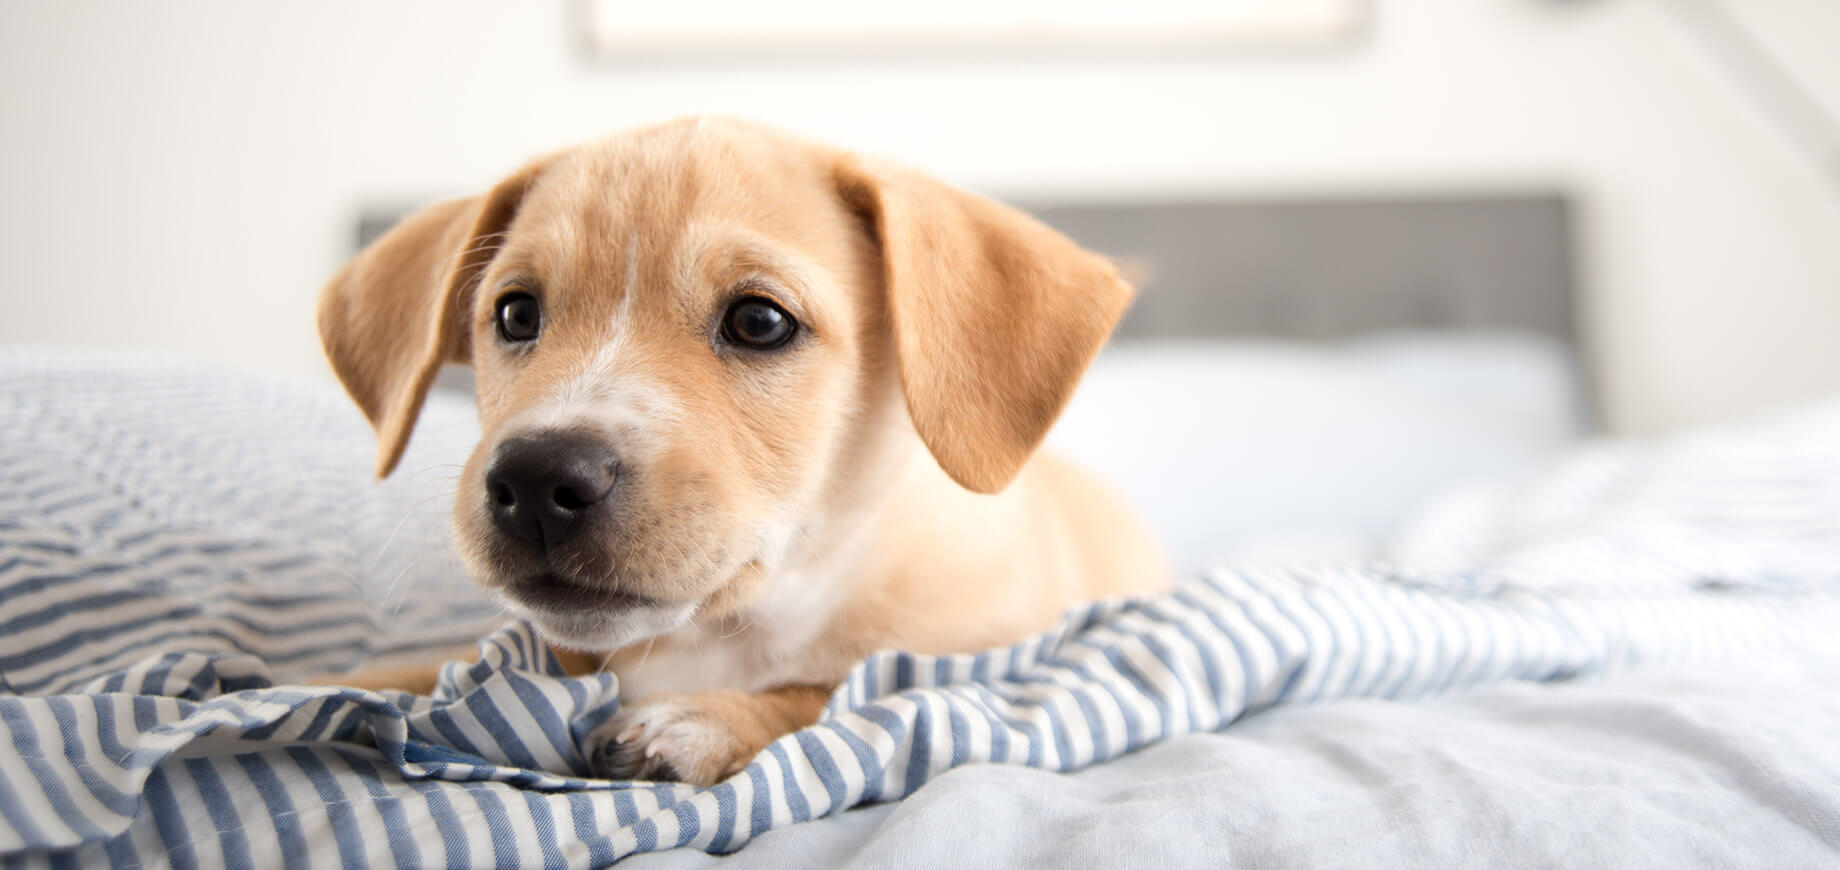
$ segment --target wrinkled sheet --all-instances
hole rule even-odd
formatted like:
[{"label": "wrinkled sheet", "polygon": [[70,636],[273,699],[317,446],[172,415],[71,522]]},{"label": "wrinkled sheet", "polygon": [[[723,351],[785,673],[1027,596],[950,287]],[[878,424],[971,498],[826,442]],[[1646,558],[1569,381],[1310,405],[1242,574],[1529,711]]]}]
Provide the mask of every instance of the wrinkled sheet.
[{"label": "wrinkled sheet", "polygon": [[[1488,842],[1513,854],[1571,861],[1620,829],[1616,855],[1807,858],[1832,845],[1833,758],[1804,737],[1833,733],[1830,680],[1840,617],[1840,404],[1659,444],[1597,446],[1525,479],[1451,495],[1391,544],[1392,562],[1233,564],[1181,582],[1168,595],[1079,606],[1054,631],[981,654],[935,657],[884,651],[859,664],[815,726],[777,741],[737,777],[711,788],[595,780],[585,762],[586,735],[619,705],[614,676],[565,677],[525,625],[490,627],[494,611],[439,559],[440,522],[419,518],[419,493],[401,481],[377,491],[364,475],[366,432],[336,393],[180,367],[14,354],[0,358],[0,737],[0,854],[127,863],[592,864],[680,847],[771,860],[775,849],[916,849],[888,836],[933,836],[936,849],[1008,849],[1116,861],[1220,855],[1365,864],[1370,847],[1441,862],[1489,861]],[[484,633],[477,657],[449,663],[433,696],[298,686],[295,677],[364,656],[407,652]],[[467,421],[435,407],[417,450],[467,440]],[[1677,832],[1713,817],[1727,820],[1707,837]],[[1793,820],[1809,837],[1797,840],[1769,824]],[[1658,705],[1632,703],[1650,680]]]},{"label": "wrinkled sheet", "polygon": [[1130,866],[1377,867],[1381,866],[1830,867],[1840,860],[1840,673],[1834,662],[1809,659],[1703,674],[1639,674],[1582,683],[1502,686],[1411,704],[1363,699],[1275,709],[1248,716],[1222,733],[1183,736],[1072,775],[995,765],[955,769],[899,803],[861,808],[831,819],[769,832],[728,859],[682,850],[634,858],[631,867],[695,868],[735,861],[752,866]]}]

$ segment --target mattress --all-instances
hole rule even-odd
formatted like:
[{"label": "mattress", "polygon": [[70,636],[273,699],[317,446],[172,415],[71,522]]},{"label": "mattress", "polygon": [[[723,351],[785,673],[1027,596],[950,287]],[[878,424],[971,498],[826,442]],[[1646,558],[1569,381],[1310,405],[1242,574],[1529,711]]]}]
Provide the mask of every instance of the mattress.
[{"label": "mattress", "polygon": [[[815,726],[776,742],[738,777],[709,789],[592,779],[582,759],[583,737],[618,707],[615,676],[566,677],[525,625],[505,623],[440,554],[440,465],[473,437],[464,407],[434,407],[399,480],[376,489],[366,481],[367,432],[336,391],[153,362],[12,352],[0,360],[0,721],[15,752],[0,756],[0,852],[11,857],[125,863],[598,864],[635,854],[692,863],[696,854],[893,856],[929,837],[938,857],[1119,859],[1229,854],[1273,860],[1358,862],[1372,852],[1446,864],[1503,855],[1582,857],[1621,823],[1623,855],[1774,857],[1812,863],[1840,845],[1840,765],[1812,736],[1840,725],[1830,690],[1840,585],[1840,404],[1656,445],[1597,445],[1492,488],[1465,488],[1421,516],[1387,550],[1410,562],[1232,562],[1186,579],[1166,596],[1083,605],[1052,632],[985,653],[939,657],[884,651],[859,664]],[[449,663],[430,697],[298,685],[299,677],[342,664],[481,637],[478,657]],[[1715,766],[1689,790],[1662,791],[1682,757]],[[1683,840],[1682,827],[1721,814],[1742,829]],[[1621,820],[1578,813],[1592,799],[1627,813]],[[1327,808],[1323,795],[1346,796],[1346,819]],[[985,811],[1008,828],[966,828]]]}]

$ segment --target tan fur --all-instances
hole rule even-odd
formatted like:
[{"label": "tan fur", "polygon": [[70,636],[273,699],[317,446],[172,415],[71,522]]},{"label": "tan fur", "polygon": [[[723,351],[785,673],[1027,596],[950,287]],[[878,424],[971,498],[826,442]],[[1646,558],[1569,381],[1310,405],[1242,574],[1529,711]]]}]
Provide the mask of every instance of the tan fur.
[{"label": "tan fur", "polygon": [[[398,690],[421,695],[433,694],[438,684],[439,667],[429,663],[410,665],[384,666],[367,665],[363,670],[352,673],[326,675],[309,678],[306,683],[312,685],[336,685],[369,691]],[[473,650],[459,651],[460,656],[469,655]]]},{"label": "tan fur", "polygon": [[[504,589],[542,569],[648,600],[622,613],[525,613],[557,646],[604,652],[631,704],[602,735],[609,775],[673,774],[704,784],[734,772],[773,738],[815,720],[827,693],[860,657],[883,647],[957,653],[1005,643],[1050,626],[1066,606],[1086,598],[1148,592],[1163,585],[1163,566],[1145,529],[1108,491],[1073,468],[1034,452],[1131,296],[1111,265],[1023,214],[920,176],[738,122],[695,119],[622,134],[533,163],[483,197],[438,205],[408,220],[358,257],[326,288],[319,324],[335,369],[380,433],[379,474],[395,465],[433,373],[443,361],[470,361],[475,370],[483,440],[463,472],[454,517],[461,554],[480,583]],[[483,505],[483,470],[497,443],[522,433],[557,425],[592,434],[620,452],[619,523],[548,554],[545,569],[497,537]],[[726,304],[741,287],[779,302],[801,323],[801,337],[782,351],[751,355],[724,347],[712,330]],[[542,299],[543,331],[528,353],[505,350],[492,329],[495,300],[510,287]]]}]

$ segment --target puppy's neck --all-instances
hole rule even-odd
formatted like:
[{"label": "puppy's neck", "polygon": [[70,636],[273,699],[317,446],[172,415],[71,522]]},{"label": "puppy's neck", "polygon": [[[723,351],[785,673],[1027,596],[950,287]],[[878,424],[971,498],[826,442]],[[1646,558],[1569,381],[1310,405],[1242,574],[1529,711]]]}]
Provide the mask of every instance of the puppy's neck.
[{"label": "puppy's neck", "polygon": [[942,517],[986,515],[991,504],[1008,498],[976,495],[955,485],[916,441],[914,451],[900,451],[883,469],[882,479],[853,499],[837,499],[822,516],[814,516],[777,571],[761,578],[760,589],[746,604],[726,613],[704,613],[679,630],[613,655],[614,669],[622,675],[622,696],[639,697],[650,692],[729,688],[756,691],[791,683],[842,679],[852,664],[869,653],[898,642],[892,626],[862,625],[861,614],[873,614],[877,623],[901,610],[890,587],[905,577],[933,572],[937,564],[908,564],[914,541],[934,541],[968,545],[963,529],[937,526]]},{"label": "puppy's neck", "polygon": [[803,542],[781,569],[761,579],[762,588],[749,603],[728,614],[701,614],[678,630],[614,654],[609,661],[621,680],[621,696],[630,700],[658,692],[691,692],[717,688],[759,691],[785,685],[840,680],[862,651],[837,633],[837,624],[860,592],[869,555],[878,537],[877,524],[864,518],[841,524],[837,534],[815,535]]},{"label": "puppy's neck", "polygon": [[843,492],[829,493],[823,513],[807,518],[806,531],[789,549],[777,572],[766,578],[762,592],[733,619],[787,629],[780,633],[792,637],[816,633],[835,620],[854,596],[873,589],[884,567],[881,563],[904,512],[900,506],[920,500],[936,504],[942,489],[957,489],[915,439],[913,449],[897,450],[873,475],[865,473]]}]

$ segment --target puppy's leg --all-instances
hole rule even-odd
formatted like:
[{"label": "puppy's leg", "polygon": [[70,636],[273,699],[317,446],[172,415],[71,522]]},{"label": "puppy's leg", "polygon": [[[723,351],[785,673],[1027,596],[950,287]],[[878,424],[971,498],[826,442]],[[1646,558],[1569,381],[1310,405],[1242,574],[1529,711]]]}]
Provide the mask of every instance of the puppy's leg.
[{"label": "puppy's leg", "polygon": [[310,685],[333,685],[371,691],[398,690],[420,695],[432,694],[438,682],[440,663],[429,663],[397,666],[367,667],[360,670],[341,674],[320,675],[308,678],[304,682]]},{"label": "puppy's leg", "polygon": [[[311,685],[335,685],[375,691],[391,689],[422,695],[432,694],[437,684],[440,668],[449,660],[474,661],[478,654],[478,646],[469,644],[417,655],[415,661],[403,664],[367,665],[346,673],[316,675],[302,682]],[[593,673],[602,669],[603,656],[551,648],[566,675],[576,676]]]},{"label": "puppy's leg", "polygon": [[392,689],[420,695],[432,694],[437,685],[440,668],[449,660],[473,661],[477,658],[478,650],[476,644],[464,644],[417,653],[412,656],[391,656],[395,662],[374,664],[364,663],[356,670],[342,673],[317,675],[302,681],[310,685],[335,685],[373,691]]},{"label": "puppy's leg", "polygon": [[595,732],[591,755],[597,775],[613,779],[672,779],[700,786],[711,786],[740,771],[774,739],[816,722],[832,691],[831,687],[796,685],[752,694],[731,690],[715,690],[686,695],[662,694],[648,697],[626,708]]}]

